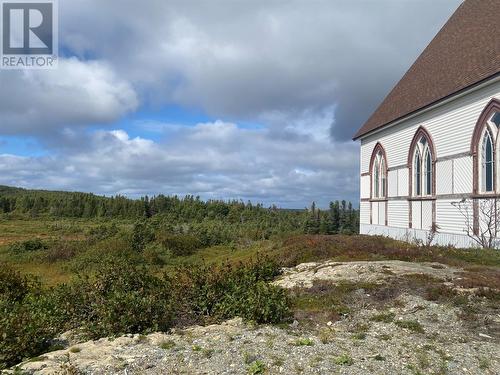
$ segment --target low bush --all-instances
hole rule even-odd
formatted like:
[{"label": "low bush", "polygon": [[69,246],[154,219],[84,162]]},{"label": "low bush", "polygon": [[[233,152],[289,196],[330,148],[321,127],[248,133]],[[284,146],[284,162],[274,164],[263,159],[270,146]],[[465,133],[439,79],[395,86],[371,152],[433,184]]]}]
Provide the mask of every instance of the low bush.
[{"label": "low bush", "polygon": [[164,248],[169,250],[176,256],[187,256],[191,255],[198,249],[202,247],[202,245],[198,238],[192,235],[188,234],[180,234],[162,233],[158,235],[158,241]]},{"label": "low bush", "polygon": [[6,265],[0,263],[0,300],[3,300],[11,302],[16,302],[20,301],[29,293],[33,290],[41,288],[39,282],[34,278],[29,276],[25,276]]},{"label": "low bush", "polygon": [[79,252],[83,251],[84,245],[83,247],[82,241],[58,240],[60,241],[56,241],[49,246],[44,256],[44,258],[47,262],[52,263],[60,261],[64,261],[69,260],[75,257]]},{"label": "low bush", "polygon": [[13,253],[17,253],[32,252],[34,251],[47,249],[47,244],[38,238],[33,238],[35,239],[31,239],[24,241],[15,242],[9,245],[9,251]]},{"label": "low bush", "polygon": [[113,237],[98,242],[85,250],[77,254],[69,263],[69,269],[76,273],[94,272],[103,266],[102,265],[110,262],[122,260],[134,264],[144,264],[144,259],[142,254],[132,249],[130,241],[127,237]]},{"label": "low bush", "polygon": [[173,254],[171,250],[166,249],[161,245],[155,242],[154,242],[147,245],[144,249],[142,253],[143,258],[148,264],[161,266],[167,263],[168,259],[172,257]]},{"label": "low bush", "polygon": [[112,224],[102,224],[92,228],[88,230],[87,236],[89,240],[94,241],[98,241],[106,239],[114,236],[120,231],[115,223],[110,223]]},{"label": "low bush", "polygon": [[121,260],[114,260],[103,264],[101,268],[94,273],[81,276],[67,287],[58,289],[56,299],[71,309],[69,325],[81,328],[83,332],[91,338],[95,338],[126,333],[139,333],[170,329],[173,316],[173,305],[170,281],[167,276],[157,277],[144,268]]},{"label": "low bush", "polygon": [[153,242],[155,238],[154,229],[145,221],[139,221],[134,224],[132,231],[131,238],[131,247],[136,251],[142,251],[148,243]]},{"label": "low bush", "polygon": [[63,328],[57,312],[58,307],[57,302],[49,292],[43,291],[38,280],[32,277],[24,276],[4,265],[0,269],[0,370],[7,365],[11,365],[25,358],[39,354],[49,347],[51,338]]},{"label": "low bush", "polygon": [[60,319],[59,308],[55,299],[53,299],[50,293],[42,293],[34,291],[26,295],[22,301],[10,301],[6,299],[0,299],[0,331],[2,335],[0,342],[0,370],[5,367],[12,365],[25,359],[35,356],[48,350],[50,346],[51,340],[54,336],[63,331],[64,321]]},{"label": "low bush", "polygon": [[265,373],[265,368],[266,370],[265,364],[261,361],[259,360],[257,360],[253,362],[248,366],[248,374],[250,375],[254,375],[261,374]]},{"label": "low bush", "polygon": [[284,290],[268,283],[279,271],[278,265],[269,261],[246,264],[219,266],[201,266],[179,269],[169,275],[157,275],[128,257],[99,257],[93,267],[84,268],[71,283],[44,290],[35,279],[23,276],[3,266],[0,273],[0,369],[13,365],[26,358],[35,356],[48,350],[55,336],[69,329],[77,329],[85,336],[92,339],[129,333],[148,333],[154,331],[166,331],[175,324],[212,322],[239,316],[245,319],[263,323],[277,323],[289,318],[289,300]]},{"label": "low bush", "polygon": [[349,366],[351,366],[354,362],[354,361],[350,355],[344,354],[334,358],[333,361],[336,365]]},{"label": "low bush", "polygon": [[266,260],[258,263],[234,265],[227,264],[223,266],[212,265],[184,269],[176,279],[183,285],[181,289],[187,299],[188,310],[194,320],[204,319],[210,321],[218,321],[240,315],[243,319],[263,323],[277,323],[287,319],[290,313],[289,307],[290,303],[286,292],[282,289],[268,283],[279,271],[278,264]]},{"label": "low bush", "polygon": [[79,328],[87,338],[96,338],[127,333],[149,332],[170,329],[173,317],[173,305],[170,282],[167,277],[156,277],[141,267],[124,261],[103,263],[97,272],[80,276],[71,284],[43,290],[38,284],[25,281],[16,272],[11,272],[2,278],[2,290],[9,286],[17,286],[18,293],[12,294],[3,293],[0,300],[0,331],[2,335],[0,342],[0,367],[14,364],[24,359],[41,353],[49,348],[52,339],[58,334],[68,329]]},{"label": "low bush", "polygon": [[[244,237],[241,225],[225,223],[217,220],[205,220],[199,223],[192,223],[190,224],[188,233],[194,236],[199,240],[202,247],[214,246],[224,244],[229,244]],[[251,238],[254,238],[250,232],[250,228],[247,228],[245,235]]]}]

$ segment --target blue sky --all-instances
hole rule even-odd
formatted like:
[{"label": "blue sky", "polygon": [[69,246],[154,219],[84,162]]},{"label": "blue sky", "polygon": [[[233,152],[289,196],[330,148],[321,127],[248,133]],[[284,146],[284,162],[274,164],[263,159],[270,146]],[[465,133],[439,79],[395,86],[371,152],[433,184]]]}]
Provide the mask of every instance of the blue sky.
[{"label": "blue sky", "polygon": [[205,198],[240,199],[297,208],[308,206],[313,200],[323,207],[334,199],[358,200],[358,145],[350,139],[456,8],[460,1],[400,0],[371,1],[367,0],[269,1],[135,1],[59,0],[59,67],[52,71],[0,71],[0,184],[36,188],[93,192],[99,194],[124,194],[135,197],[145,194],[195,194]]}]

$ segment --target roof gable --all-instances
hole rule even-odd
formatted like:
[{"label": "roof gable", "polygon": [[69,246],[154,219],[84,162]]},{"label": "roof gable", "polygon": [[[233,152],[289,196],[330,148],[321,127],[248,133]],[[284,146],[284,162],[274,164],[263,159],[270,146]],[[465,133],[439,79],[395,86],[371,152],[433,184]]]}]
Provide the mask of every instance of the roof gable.
[{"label": "roof gable", "polygon": [[459,7],[402,78],[383,101],[377,109],[355,135],[355,139],[421,109],[477,83],[496,75],[500,72],[500,0],[466,0]]}]

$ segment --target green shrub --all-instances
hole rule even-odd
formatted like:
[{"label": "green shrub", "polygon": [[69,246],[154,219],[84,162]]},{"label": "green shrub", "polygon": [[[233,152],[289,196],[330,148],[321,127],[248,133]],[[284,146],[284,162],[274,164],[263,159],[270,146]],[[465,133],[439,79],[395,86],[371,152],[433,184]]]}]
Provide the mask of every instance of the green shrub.
[{"label": "green shrub", "polygon": [[9,245],[9,251],[16,253],[32,252],[34,251],[47,249],[47,245],[41,240],[38,238],[33,238],[35,239],[31,239],[23,241],[15,242]]},{"label": "green shrub", "polygon": [[258,360],[256,360],[249,365],[248,370],[248,374],[251,375],[263,374],[265,371],[265,365],[262,361]]},{"label": "green shrub", "polygon": [[194,236],[199,240],[201,247],[205,247],[232,243],[243,237],[241,227],[242,226],[216,220],[205,220],[199,223],[191,223],[189,226],[188,233]]},{"label": "green shrub", "polygon": [[236,305],[236,309],[232,311],[233,315],[240,316],[244,319],[254,321],[258,323],[279,323],[289,317],[289,301],[286,292],[281,288],[262,281],[258,281],[245,293],[243,293],[243,301]]},{"label": "green shrub", "polygon": [[148,224],[146,221],[140,221],[135,223],[132,230],[131,241],[131,247],[136,251],[142,251],[148,243],[152,242],[155,238],[154,232],[152,228]]},{"label": "green shrub", "polygon": [[95,338],[126,333],[141,333],[162,330],[168,330],[171,326],[174,313],[170,281],[166,276],[160,278],[153,275],[145,268],[121,260],[116,260],[104,264],[93,274],[81,276],[67,288],[60,289],[59,299],[66,302],[67,306],[71,309],[71,325],[79,327],[91,338]]},{"label": "green shrub", "polygon": [[[173,312],[170,280],[166,277],[156,277],[141,267],[122,261],[103,263],[99,271],[81,276],[71,284],[44,290],[37,284],[22,278],[18,273],[2,271],[0,278],[2,293],[0,297],[0,330],[2,337],[0,341],[0,368],[12,365],[24,359],[42,353],[50,347],[51,341],[56,335],[68,329],[80,328],[90,339],[127,333],[149,332],[159,330],[167,330],[171,327]],[[17,293],[5,292],[9,287]]]},{"label": "green shrub", "polygon": [[83,251],[82,241],[76,241],[60,240],[51,244],[45,254],[44,258],[47,262],[52,263],[60,261],[65,261],[74,258],[79,252]]},{"label": "green shrub", "polygon": [[71,283],[44,290],[37,281],[4,267],[0,268],[0,368],[13,365],[26,358],[38,355],[49,349],[54,337],[69,329],[80,329],[83,334],[92,339],[129,333],[148,333],[154,331],[166,331],[175,323],[202,323],[226,319],[238,316],[261,323],[277,323],[289,318],[289,300],[284,290],[268,283],[279,271],[277,264],[265,260],[258,263],[222,266],[201,266],[179,269],[171,275],[158,276],[128,257],[110,256],[97,257],[97,253],[92,253],[96,258],[94,265],[83,269]]},{"label": "green shrub", "polygon": [[70,268],[73,272],[80,273],[93,272],[98,269],[104,264],[121,260],[134,264],[140,264],[144,263],[144,259],[141,254],[134,250],[132,248],[130,243],[126,237],[113,237],[101,241],[93,245],[85,251],[78,253],[71,261]]},{"label": "green shrub", "polygon": [[158,240],[164,248],[169,250],[176,256],[186,256],[191,255],[198,249],[202,247],[201,243],[196,237],[189,234],[179,234],[161,233]]},{"label": "green shrub", "polygon": [[288,318],[290,302],[286,293],[282,288],[266,283],[280,270],[274,262],[265,261],[248,265],[203,266],[183,270],[176,279],[185,284],[181,289],[188,300],[189,310],[196,318],[204,317],[217,321],[238,316],[246,320],[261,323],[278,323]]},{"label": "green shrub", "polygon": [[20,301],[29,293],[33,290],[40,288],[39,282],[35,278],[21,275],[19,272],[14,270],[5,264],[0,264],[0,300],[11,302],[16,302]]},{"label": "green shrub", "polygon": [[98,226],[91,228],[88,232],[88,239],[92,241],[99,241],[115,236],[119,231],[118,227],[117,226],[114,222],[110,224],[102,224]]},{"label": "green shrub", "polygon": [[344,354],[334,358],[334,363],[338,365],[343,365],[350,366],[354,363],[353,358],[346,354]]},{"label": "green shrub", "polygon": [[45,294],[36,292],[27,294],[22,301],[13,302],[5,300],[0,300],[0,331],[2,335],[0,342],[0,368],[12,365],[26,358],[32,357],[46,351],[50,346],[50,341],[55,335],[63,330],[63,321],[59,320],[58,307],[55,300],[51,298],[50,294]]},{"label": "green shrub", "polygon": [[155,265],[164,265],[168,259],[172,256],[172,252],[170,250],[166,250],[163,246],[155,242],[147,244],[142,253],[143,258],[148,264]]}]

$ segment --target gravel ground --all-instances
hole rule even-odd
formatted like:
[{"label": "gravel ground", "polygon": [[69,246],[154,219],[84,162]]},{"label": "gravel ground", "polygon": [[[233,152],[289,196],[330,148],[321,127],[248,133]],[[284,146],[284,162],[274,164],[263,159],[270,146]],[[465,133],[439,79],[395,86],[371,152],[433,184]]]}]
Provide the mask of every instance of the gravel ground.
[{"label": "gravel ground", "polygon": [[[356,292],[356,312],[343,316],[340,320],[310,323],[296,321],[286,326],[249,325],[236,318],[219,325],[174,330],[170,333],[156,333],[145,336],[129,335],[111,339],[74,343],[66,349],[49,353],[18,366],[29,374],[221,374],[317,374],[500,374],[500,345],[498,331],[490,328],[500,326],[499,309],[486,308],[481,316],[487,324],[480,321],[472,328],[461,319],[462,310],[450,304],[429,301],[417,295],[403,293],[386,305],[376,307],[365,302],[370,298],[369,292],[359,288]],[[457,270],[445,266],[405,264],[407,262],[353,262],[350,270],[348,264],[302,265],[293,270],[288,270],[278,283],[294,288],[304,280],[298,274],[311,276],[311,270],[322,271],[328,280],[360,280],[359,275],[364,275],[363,280],[369,280],[377,273],[394,276],[404,269],[411,273],[418,268],[423,273],[430,272],[436,279],[443,275],[443,280],[456,277]],[[338,276],[342,269],[343,277]]]}]

